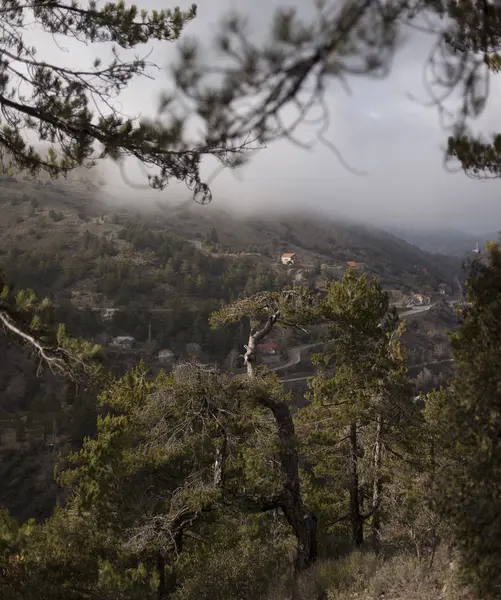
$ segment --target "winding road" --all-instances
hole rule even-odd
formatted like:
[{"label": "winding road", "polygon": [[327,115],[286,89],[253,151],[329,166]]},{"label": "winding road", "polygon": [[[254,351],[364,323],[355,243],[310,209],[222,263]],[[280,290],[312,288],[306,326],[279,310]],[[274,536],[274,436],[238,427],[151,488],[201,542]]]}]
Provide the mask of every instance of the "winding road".
[{"label": "winding road", "polygon": [[[312,344],[291,348],[289,352],[289,360],[282,365],[269,370],[275,372],[299,364],[301,357],[301,352],[309,348],[322,344],[324,342],[317,342],[316,344]],[[400,318],[411,317],[423,315],[441,302],[435,302],[435,303],[406,310],[398,314]],[[315,374],[312,373],[298,373],[293,375],[280,378],[282,383],[292,383],[304,381]],[[418,365],[410,365],[410,368],[419,367],[423,367],[428,365],[453,362],[453,359],[445,359],[432,361]],[[456,300],[448,301],[448,303],[453,305],[463,302],[462,295],[460,300]],[[460,290],[462,291],[459,281],[457,281]]]}]

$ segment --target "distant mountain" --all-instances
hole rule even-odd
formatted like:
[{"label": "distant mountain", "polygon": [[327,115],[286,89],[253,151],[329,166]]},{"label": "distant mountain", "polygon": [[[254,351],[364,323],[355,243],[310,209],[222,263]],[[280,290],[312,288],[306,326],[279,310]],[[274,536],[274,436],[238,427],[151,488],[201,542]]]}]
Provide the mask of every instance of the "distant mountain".
[{"label": "distant mountain", "polygon": [[[0,219],[0,265],[21,267],[19,255],[24,256],[23,264],[33,265],[32,257],[36,257],[43,269],[52,269],[56,276],[62,269],[67,271],[63,276],[53,278],[59,294],[64,288],[67,296],[85,298],[92,304],[92,293],[96,282],[110,265],[122,261],[129,270],[139,263],[143,273],[155,274],[150,287],[143,287],[148,293],[135,293],[135,303],[155,297],[155,303],[161,302],[165,285],[158,273],[165,265],[167,253],[158,254],[158,235],[169,234],[176,243],[196,242],[198,246],[215,230],[218,240],[217,259],[233,261],[237,256],[276,270],[282,252],[296,252],[301,267],[326,266],[338,276],[346,270],[348,262],[356,262],[365,273],[377,276],[387,288],[435,287],[440,282],[450,283],[460,268],[458,261],[451,257],[460,253],[448,252],[451,256],[432,256],[437,251],[436,244],[427,245],[423,237],[392,233],[373,227],[286,212],[244,218],[218,207],[216,202],[208,206],[185,203],[176,207],[154,203],[124,207],[112,206],[101,201],[96,191],[85,187],[82,182],[37,182],[4,178],[0,183],[0,190],[3,203]],[[89,235],[99,238],[103,248],[102,257],[98,260],[83,252],[83,244],[89,244]],[[121,302],[110,287],[106,298],[96,299],[96,305],[106,301],[110,306]],[[448,238],[469,248],[461,233]],[[108,242],[113,245],[114,257],[106,258]],[[135,235],[130,232],[135,228],[141,229]],[[41,281],[48,282],[49,278],[45,275]],[[138,243],[138,235],[146,240]]]},{"label": "distant mountain", "polygon": [[499,240],[499,233],[487,233],[475,235],[450,228],[437,230],[429,229],[421,229],[392,227],[386,229],[391,233],[419,248],[433,254],[441,254],[451,256],[463,257],[471,253],[478,245],[481,250],[486,240]]}]

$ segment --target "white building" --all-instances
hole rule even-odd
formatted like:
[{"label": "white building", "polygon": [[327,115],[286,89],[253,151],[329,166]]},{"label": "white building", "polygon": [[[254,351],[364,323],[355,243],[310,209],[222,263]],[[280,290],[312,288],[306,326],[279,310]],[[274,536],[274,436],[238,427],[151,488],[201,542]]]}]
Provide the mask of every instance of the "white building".
[{"label": "white building", "polygon": [[158,352],[157,359],[161,362],[168,362],[174,359],[174,354],[172,350],[168,349],[163,349]]},{"label": "white building", "polygon": [[119,309],[115,308],[103,308],[101,312],[101,317],[103,321],[111,321],[116,313]]},{"label": "white building", "polygon": [[117,336],[111,340],[110,345],[114,347],[118,347],[124,349],[129,349],[133,347],[135,343],[135,338],[128,336]]}]

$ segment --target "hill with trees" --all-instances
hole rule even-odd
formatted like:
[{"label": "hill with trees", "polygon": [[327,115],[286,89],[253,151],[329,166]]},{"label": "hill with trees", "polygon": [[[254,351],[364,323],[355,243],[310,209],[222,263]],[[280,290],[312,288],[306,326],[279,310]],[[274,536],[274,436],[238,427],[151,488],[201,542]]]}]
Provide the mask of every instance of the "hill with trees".
[{"label": "hill with trees", "polygon": [[[66,323],[71,334],[102,345],[106,366],[119,375],[142,359],[155,370],[172,366],[158,360],[159,350],[170,350],[175,361],[195,359],[218,364],[226,368],[239,362],[247,336],[238,323],[219,330],[211,330],[208,317],[222,306],[261,291],[277,291],[292,284],[319,288],[344,275],[349,259],[358,261],[358,271],[377,275],[383,285],[398,298],[415,290],[435,290],[439,282],[451,282],[459,266],[447,258],[434,257],[376,228],[291,215],[287,220],[274,216],[245,218],[210,207],[146,207],[139,213],[135,207],[111,207],[99,200],[98,190],[85,187],[85,179],[66,183],[10,177],[2,181],[2,209],[0,221],[0,267],[17,288],[33,287],[40,296],[47,296],[54,304],[56,321]],[[85,435],[95,432],[96,407],[92,393],[60,382],[49,373],[41,378],[36,376],[36,362],[16,346],[2,348],[4,369],[0,375],[3,466],[9,483],[3,490],[2,501],[21,517],[50,514],[57,489],[48,483],[59,445],[78,447]],[[435,348],[442,344],[442,358],[449,351],[440,320],[425,326],[426,320],[406,334],[406,341],[412,349],[413,365],[439,358]],[[300,331],[289,331],[281,340],[282,350],[310,339]],[[134,348],[126,349],[109,344],[118,336],[129,336],[135,339]],[[298,263],[289,268],[278,261],[283,251],[297,252]],[[43,461],[29,457],[30,448],[53,448]],[[436,329],[435,342],[429,332]],[[22,459],[17,455],[24,447]]]},{"label": "hill with trees", "polygon": [[[128,219],[111,224],[115,235],[88,227],[89,214],[74,218],[58,207],[41,205],[44,184],[38,180],[38,198],[5,198],[17,221],[3,229],[4,267],[19,278],[12,287],[1,274],[0,315],[4,343],[2,375],[21,367],[28,351],[37,375],[48,368],[51,382],[64,381],[64,396],[33,378],[6,382],[41,414],[63,415],[72,402],[82,411],[98,410],[97,431],[71,438],[74,448],[57,462],[58,506],[37,520],[15,519],[2,509],[0,516],[0,592],[9,599],[99,600],[202,600],[212,598],[321,600],[498,599],[501,593],[499,533],[500,452],[499,349],[501,247],[493,243],[472,266],[458,332],[450,337],[456,366],[446,387],[424,397],[413,398],[402,344],[403,328],[381,283],[349,269],[330,280],[326,267],[322,289],[281,284],[283,270],[232,251],[214,225],[194,240]],[[161,190],[174,178],[185,183],[201,203],[211,200],[210,187],[200,179],[202,159],[210,155],[227,168],[243,164],[246,151],[292,135],[316,107],[319,142],[329,122],[324,95],[329,79],[356,75],[385,76],[391,65],[403,23],[440,27],[434,56],[435,82],[454,98],[453,131],[446,150],[470,176],[500,175],[500,135],[485,140],[468,135],[468,122],[485,108],[489,73],[499,71],[499,11],[495,4],[350,2],[334,8],[320,1],[311,22],[302,23],[294,13],[278,11],[268,41],[250,43],[240,18],[229,19],[217,42],[228,70],[215,77],[195,43],[184,45],[173,71],[175,87],[190,112],[201,117],[198,140],[188,138],[185,115],[176,111],[177,94],[163,98],[159,117],[148,121],[124,117],[113,100],[135,76],[148,74],[149,62],[123,52],[153,40],[171,42],[196,15],[196,7],[148,12],[123,4],[10,3],[2,11],[1,148],[9,152],[12,164],[33,174],[64,175],[99,159],[133,157],[150,168],[148,183]],[[97,344],[71,335],[71,331],[91,332],[97,302],[118,296],[125,305],[135,298],[158,307],[173,287],[186,309],[184,322],[177,313],[171,327],[195,323],[209,289],[214,296],[204,343],[245,340],[245,375],[230,375],[214,363],[181,361],[170,373],[151,373],[142,362],[120,375]],[[328,331],[323,350],[314,358],[319,370],[309,382],[308,406],[297,408],[277,377],[257,365],[257,346],[279,330],[295,332],[317,327]],[[79,44],[114,44],[109,63],[97,60],[84,71],[38,59],[25,30],[34,23],[55,40],[64,36]],[[367,271],[388,268],[388,255],[398,248],[405,254],[390,277],[410,277],[408,284],[423,287],[433,278],[448,280],[443,260],[429,258],[392,238],[372,264],[361,243],[352,243],[350,262],[368,262]],[[347,263],[345,240],[339,249],[335,238],[305,241],[287,220],[279,239],[295,249]],[[28,417],[18,419],[15,435],[39,464],[52,450],[46,437],[55,438],[55,419],[44,419],[43,444],[27,444]],[[29,479],[29,472],[19,472],[19,452],[2,462],[2,479],[12,484]],[[26,143],[27,131],[52,144],[45,154]],[[282,110],[294,105],[300,115],[292,125],[281,120]],[[36,287],[54,298],[41,298],[26,286]],[[303,220],[304,231],[320,233]],[[141,311],[135,306],[127,328]],[[64,314],[70,330],[57,323]],[[12,355],[10,344],[26,351]]]}]

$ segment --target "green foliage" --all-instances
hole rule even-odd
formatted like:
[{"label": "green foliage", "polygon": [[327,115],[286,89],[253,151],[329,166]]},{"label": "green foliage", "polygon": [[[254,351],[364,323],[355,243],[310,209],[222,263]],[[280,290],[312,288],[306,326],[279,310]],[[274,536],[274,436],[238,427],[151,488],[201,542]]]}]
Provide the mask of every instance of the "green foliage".
[{"label": "green foliage", "polygon": [[499,434],[501,426],[501,398],[498,381],[501,364],[499,341],[501,334],[501,305],[499,299],[499,291],[501,284],[501,246],[491,243],[487,247],[488,257],[473,264],[467,286],[467,307],[462,309],[460,330],[451,337],[452,350],[457,366],[450,388],[432,396],[427,407],[427,415],[435,435],[437,453],[444,457],[444,466],[437,483],[434,499],[438,512],[447,518],[461,552],[461,565],[464,576],[474,584],[482,598],[498,598],[501,590],[501,549],[499,543],[501,532],[501,521],[496,501],[501,492],[501,448]]},{"label": "green foliage", "polygon": [[[351,590],[361,594],[367,578],[374,593],[381,591],[382,579],[374,576],[376,568],[384,571],[384,557],[361,559],[362,554],[309,571],[314,579],[292,581],[291,574],[297,541],[291,534],[291,522],[283,518],[277,498],[283,498],[289,468],[298,449],[304,459],[302,494],[319,515],[321,553],[328,557],[346,551],[353,533],[344,526],[356,490],[358,518],[365,530],[372,530],[376,547],[402,545],[415,549],[417,557],[434,555],[439,533],[446,533],[428,507],[428,490],[471,476],[465,466],[482,452],[456,450],[449,433],[467,413],[447,404],[451,391],[429,405],[425,424],[416,404],[410,401],[405,356],[400,343],[403,327],[389,307],[388,297],[377,283],[349,270],[342,281],[332,282],[325,296],[299,289],[261,293],[225,306],[211,317],[213,327],[247,318],[261,324],[279,314],[278,325],[295,326],[312,323],[329,323],[330,331],[324,354],[317,357],[318,373],[310,382],[312,404],[299,410],[296,419],[298,439],[276,414],[292,402],[275,375],[247,380],[223,374],[213,367],[194,364],[177,366],[170,375],[151,376],[142,363],[122,378],[110,381],[99,398],[98,432],[62,462],[56,473],[58,482],[67,488],[67,500],[46,523],[19,526],[3,514],[0,527],[0,564],[9,598],[31,600],[43,596],[80,600],[90,597],[130,600],[171,597],[179,600],[244,597],[259,600],[272,590],[293,588],[298,598],[328,590],[334,598]],[[488,270],[483,287],[471,280],[472,308],[483,305],[477,300],[483,292],[496,307],[495,296],[486,281],[494,275]],[[29,312],[39,301],[28,291],[18,295],[19,307]],[[472,521],[456,529],[467,540],[474,533]],[[486,312],[486,322],[475,320],[475,327],[494,328]],[[495,493],[495,483],[487,486],[478,474],[477,485]],[[455,511],[465,497],[447,493],[445,499],[455,498]],[[438,503],[450,521],[458,513]],[[448,463],[450,470],[443,480],[437,471]],[[458,335],[460,353],[471,347]],[[501,251],[496,249],[497,268],[501,271]],[[481,558],[483,548],[479,541],[474,547]],[[483,442],[489,431],[482,422]]]},{"label": "green foliage", "polygon": [[[364,276],[359,276],[350,268],[341,281],[331,283],[323,305],[324,318],[330,323],[330,337],[324,353],[313,358],[320,369],[309,383],[311,404],[298,412],[298,431],[309,466],[305,477],[308,482],[308,501],[317,509],[322,526],[339,538],[344,538],[345,520],[351,515],[353,529],[368,520],[363,514],[383,514],[384,502],[381,497],[383,488],[395,475],[394,457],[387,450],[410,452],[419,420],[410,402],[405,359],[400,340],[403,331],[394,312],[389,312],[388,296],[374,279],[369,284]],[[378,454],[368,451],[378,447]],[[358,525],[352,519],[358,519]]]},{"label": "green foliage", "polygon": [[[103,235],[99,236],[86,231],[73,250],[56,241],[47,249],[28,249],[10,254],[3,262],[7,275],[21,287],[33,287],[43,294],[59,298],[56,308],[57,319],[72,323],[72,332],[79,336],[93,337],[104,331],[111,336],[128,334],[139,340],[146,339],[148,332],[148,308],[159,306],[173,312],[154,316],[152,324],[154,336],[158,346],[171,348],[178,355],[184,355],[186,343],[198,342],[211,360],[222,361],[233,348],[242,346],[245,341],[239,327],[229,327],[225,330],[212,331],[208,324],[209,317],[221,304],[260,290],[279,290],[285,285],[287,278],[285,274],[255,263],[254,259],[248,257],[225,259],[206,255],[184,240],[164,232],[152,231],[136,221],[129,221],[119,232],[119,239],[129,242],[142,260],[131,260],[126,251],[119,251],[116,242]],[[68,293],[81,280],[92,280],[92,293],[105,295],[108,304],[122,309],[112,322],[103,324],[98,313],[87,310],[78,310],[68,301],[61,300],[63,289]]]},{"label": "green foliage", "polygon": [[0,321],[5,332],[12,338],[28,346],[41,361],[40,365],[49,367],[52,371],[73,378],[95,379],[102,374],[99,364],[102,349],[97,345],[69,336],[64,325],[56,326],[54,322],[54,313],[51,301],[47,297],[40,301],[32,289],[22,289],[16,292],[8,286],[4,277],[0,275]]},{"label": "green foliage", "polygon": [[237,598],[242,597],[258,600],[265,597],[270,587],[289,577],[291,558],[293,554],[293,540],[287,535],[286,526],[282,521],[269,515],[238,515],[220,520],[208,526],[203,532],[205,540],[210,540],[210,547],[206,544],[198,544],[187,557],[181,558],[180,572],[184,583],[172,596],[177,600],[211,600],[215,598]]},{"label": "green foliage", "polygon": [[[261,409],[255,399],[265,385],[267,394],[276,394],[280,386],[273,380],[246,385],[239,379],[232,379],[211,368],[198,365],[181,365],[169,376],[162,374],[151,380],[143,365],[139,365],[124,377],[111,383],[98,400],[109,412],[98,418],[98,437],[85,440],[82,449],[69,455],[57,473],[59,483],[70,488],[68,503],[37,533],[49,546],[46,555],[52,557],[52,563],[36,557],[41,547],[23,548],[26,562],[40,561],[24,586],[34,595],[37,582],[45,578],[52,582],[54,593],[62,593],[70,584],[76,589],[92,591],[104,598],[135,598],[141,591],[147,599],[150,588],[156,593],[178,590],[175,597],[194,599],[224,592],[230,595],[244,589],[257,600],[277,573],[277,560],[284,575],[290,566],[291,541],[285,521],[270,516],[246,516],[245,503],[240,505],[242,494],[251,498],[272,495],[280,483],[275,469],[265,469],[278,451],[272,441],[276,434],[270,415]],[[58,554],[65,538],[80,555],[71,567],[70,557]],[[222,481],[215,477],[214,467],[223,442],[225,457]],[[229,565],[224,577],[209,575],[211,569],[223,564]],[[22,585],[22,579],[12,574],[13,585]],[[206,539],[211,539],[211,551],[207,552]],[[77,547],[78,535],[86,538]],[[164,567],[159,573],[159,556]]]},{"label": "green foliage", "polygon": [[[440,13],[448,15],[448,24],[444,29],[432,59],[442,66],[440,78],[435,78],[433,94],[435,99],[449,97],[458,91],[461,101],[457,107],[451,110],[454,128],[454,134],[448,138],[447,155],[457,160],[468,175],[475,178],[497,178],[501,176],[501,135],[496,132],[487,138],[471,131],[470,121],[482,114],[486,107],[489,94],[489,81],[492,75],[500,73],[501,57],[499,50],[499,41],[501,37],[501,24],[498,7],[487,3],[477,3],[469,0],[459,3],[438,4]],[[430,71],[436,74],[431,64]]]},{"label": "green foliage", "polygon": [[[156,167],[156,173],[148,177],[149,184],[162,189],[171,177],[184,181],[205,198],[208,193],[207,187],[200,183],[199,170],[200,156],[193,154],[192,149],[183,139],[183,122],[177,119],[151,121],[128,118],[112,107],[113,99],[123,91],[133,79],[149,72],[151,66],[145,58],[128,58],[118,50],[130,50],[148,42],[177,40],[184,26],[196,16],[196,5],[183,12],[179,8],[148,11],[133,5],[127,7],[123,1],[108,3],[101,7],[93,0],[87,7],[77,4],[38,4],[28,15],[26,6],[18,2],[10,6],[2,23],[2,48],[6,69],[0,88],[0,99],[5,119],[1,135],[2,155],[10,160],[6,168],[24,169],[34,176],[43,170],[53,177],[63,175],[80,166],[92,166],[98,158],[109,157],[116,160],[131,156]],[[53,36],[68,36],[78,43],[114,43],[111,61],[105,64],[98,58],[87,68],[79,70],[36,59],[36,50],[23,35],[27,20],[35,23],[45,32]],[[52,144],[46,151],[38,151],[25,142],[24,133],[28,130],[34,131],[40,140]],[[105,112],[93,108],[98,105],[108,108]],[[212,151],[208,146],[200,154]],[[22,94],[19,85],[20,81],[24,84]]]},{"label": "green foliage", "polygon": [[231,304],[223,306],[220,310],[211,315],[210,321],[212,328],[218,328],[225,324],[237,323],[244,318],[249,318],[253,327],[257,326],[261,321],[273,315],[277,316],[277,326],[299,327],[320,322],[322,318],[321,307],[321,295],[299,287],[291,290],[283,290],[279,292],[261,292],[252,296],[238,300]]}]

